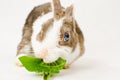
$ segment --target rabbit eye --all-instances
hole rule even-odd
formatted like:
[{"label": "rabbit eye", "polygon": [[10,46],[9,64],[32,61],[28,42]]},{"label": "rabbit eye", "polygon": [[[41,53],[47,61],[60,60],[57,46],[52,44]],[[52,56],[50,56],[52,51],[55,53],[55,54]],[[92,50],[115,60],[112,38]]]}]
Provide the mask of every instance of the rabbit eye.
[{"label": "rabbit eye", "polygon": [[69,39],[69,33],[66,33],[64,36],[64,41],[68,41]]}]

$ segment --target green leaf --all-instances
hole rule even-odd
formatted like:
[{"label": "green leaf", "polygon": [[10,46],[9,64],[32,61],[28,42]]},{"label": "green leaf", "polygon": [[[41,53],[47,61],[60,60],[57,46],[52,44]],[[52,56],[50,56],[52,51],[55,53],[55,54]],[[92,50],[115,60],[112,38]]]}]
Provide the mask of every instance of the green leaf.
[{"label": "green leaf", "polygon": [[33,72],[39,72],[43,73],[44,80],[49,80],[50,75],[55,73],[59,73],[60,70],[63,69],[64,65],[65,67],[66,61],[67,60],[65,60],[61,58],[60,58],[54,62],[50,63],[44,63],[42,59],[37,58],[28,56],[23,56],[19,58],[19,59],[23,65],[28,71]]}]

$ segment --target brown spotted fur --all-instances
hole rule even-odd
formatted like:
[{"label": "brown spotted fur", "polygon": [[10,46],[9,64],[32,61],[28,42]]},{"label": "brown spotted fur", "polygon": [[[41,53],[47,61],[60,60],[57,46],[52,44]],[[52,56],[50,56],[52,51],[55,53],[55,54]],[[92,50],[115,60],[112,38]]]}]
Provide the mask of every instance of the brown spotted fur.
[{"label": "brown spotted fur", "polygon": [[37,40],[39,41],[43,41],[46,35],[46,34],[50,27],[52,27],[54,21],[53,17],[52,19],[50,19],[43,24],[42,27],[41,31],[40,32],[37,36]]},{"label": "brown spotted fur", "polygon": [[[46,13],[51,12],[52,8],[51,10],[51,6],[50,3],[45,3],[45,4],[35,7],[28,16],[28,19],[27,17],[26,22],[23,29],[22,39],[17,48],[17,55],[21,54],[20,53],[20,50],[26,45],[31,45],[31,38],[33,31],[33,27],[32,29],[33,24],[37,18],[43,15],[44,14],[48,14]],[[32,50],[32,45],[31,48]]]}]

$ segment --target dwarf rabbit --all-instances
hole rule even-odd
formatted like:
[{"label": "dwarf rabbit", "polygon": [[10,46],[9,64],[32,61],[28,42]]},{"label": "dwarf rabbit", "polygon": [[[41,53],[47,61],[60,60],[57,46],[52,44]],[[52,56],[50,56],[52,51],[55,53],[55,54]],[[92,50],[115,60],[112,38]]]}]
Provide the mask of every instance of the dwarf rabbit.
[{"label": "dwarf rabbit", "polygon": [[[61,5],[59,0],[53,0],[53,4],[51,6],[51,3],[46,3],[42,5],[35,7],[31,12],[26,20],[23,30],[22,39],[18,46],[17,51],[17,58],[24,55],[34,56],[40,58],[42,58],[45,63],[48,63],[53,62],[59,58],[60,57],[61,57],[67,60],[66,67],[67,67],[77,59],[84,54],[84,40],[83,35],[74,17],[73,12],[73,7],[72,5],[66,8],[63,8]],[[37,27],[41,27],[41,29],[33,29],[35,28],[34,23],[37,21],[41,23],[40,25],[36,25]],[[21,65],[19,61],[17,61],[16,64],[20,66]],[[43,20],[42,18],[43,16]]]}]

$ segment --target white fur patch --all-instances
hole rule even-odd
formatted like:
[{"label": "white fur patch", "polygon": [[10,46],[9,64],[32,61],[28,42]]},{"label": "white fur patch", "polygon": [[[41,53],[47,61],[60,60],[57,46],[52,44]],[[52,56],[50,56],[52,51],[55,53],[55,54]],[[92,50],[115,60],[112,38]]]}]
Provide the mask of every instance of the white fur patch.
[{"label": "white fur patch", "polygon": [[35,22],[33,26],[33,30],[32,39],[31,43],[32,41],[32,46],[34,51],[38,50],[40,48],[39,45],[40,47],[40,42],[37,41],[37,36],[40,31],[41,31],[42,25],[42,24],[48,20],[49,19],[53,17],[53,13],[49,13],[45,15],[43,15],[43,16],[38,18]]},{"label": "white fur patch", "polygon": [[43,59],[45,63],[50,63],[56,61],[60,56],[60,54],[57,49],[49,49],[48,51],[48,55]]},{"label": "white fur patch", "polygon": [[[62,19],[58,21],[56,21],[54,22],[53,27],[48,30],[44,39],[42,42],[37,41],[36,36],[37,38],[37,34],[41,31],[40,30],[34,29],[34,32],[32,38],[32,43],[33,49],[35,53],[35,56],[38,57],[39,57],[40,53],[42,49],[47,49],[47,50],[56,48],[56,47],[58,44],[60,32],[60,27],[61,29],[63,19]],[[46,17],[47,18],[46,21],[50,18]],[[40,27],[42,26],[39,25],[37,27],[39,26]],[[40,24],[42,25],[44,23]],[[47,59],[46,62],[48,62]],[[51,15],[46,15],[49,16]],[[33,26],[34,27],[35,27],[37,26]]]},{"label": "white fur patch", "polygon": [[66,55],[67,64],[70,64],[77,59],[80,55],[80,46],[78,42],[75,49],[75,50],[67,56]]},{"label": "white fur patch", "polygon": [[[53,62],[59,58],[60,57],[61,57],[67,60],[67,64],[69,64],[75,60],[80,54],[80,47],[78,43],[75,50],[73,51],[75,52],[72,52],[72,48],[71,47],[63,46],[59,46],[58,41],[59,43],[60,35],[60,30],[62,26],[63,20],[64,19],[57,20],[59,21],[54,21],[53,27],[48,30],[44,39],[42,42],[37,41],[37,39],[36,39],[39,32],[40,32],[41,26],[41,25],[49,19],[53,17],[53,16],[50,12],[50,14],[45,15],[41,18],[37,20],[37,23],[36,21],[33,27],[34,31],[32,37],[32,45],[35,55],[35,56],[39,58],[41,54],[41,52],[43,49],[47,49],[48,50],[48,54],[44,59],[43,58],[44,62],[48,63]],[[58,46],[60,47],[57,47]]]}]

